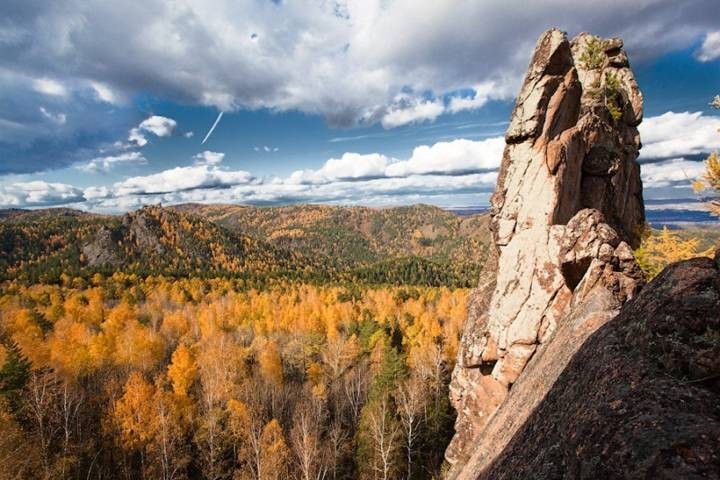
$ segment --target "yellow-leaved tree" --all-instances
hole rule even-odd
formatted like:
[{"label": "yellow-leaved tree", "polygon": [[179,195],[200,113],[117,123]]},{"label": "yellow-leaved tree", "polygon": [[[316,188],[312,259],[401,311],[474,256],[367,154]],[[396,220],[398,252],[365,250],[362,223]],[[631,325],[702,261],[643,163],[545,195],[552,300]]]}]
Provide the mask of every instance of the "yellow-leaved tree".
[{"label": "yellow-leaved tree", "polygon": [[720,158],[716,152],[713,152],[706,161],[705,172],[700,179],[696,181],[693,185],[696,192],[703,192],[708,190],[712,190],[712,197],[708,202],[708,208],[712,214],[720,216]]},{"label": "yellow-leaved tree", "polygon": [[712,256],[713,252],[711,248],[705,251],[699,251],[700,239],[692,237],[684,238],[677,232],[671,230],[664,226],[661,232],[651,232],[644,239],[640,248],[636,250],[635,255],[640,266],[648,278],[652,278],[662,271],[666,266],[672,263],[701,256]]},{"label": "yellow-leaved tree", "polygon": [[198,368],[193,355],[189,348],[182,344],[180,344],[173,354],[170,365],[168,367],[168,376],[172,385],[175,394],[183,397],[187,396],[189,390],[197,376]]},{"label": "yellow-leaved tree", "polygon": [[264,379],[274,386],[281,386],[283,382],[283,371],[282,362],[277,344],[271,340],[267,340],[258,353],[258,360],[260,372]]},{"label": "yellow-leaved tree", "polygon": [[[711,213],[720,216],[720,159],[717,152],[713,152],[706,161],[705,173],[693,183],[694,190],[699,193],[710,190],[712,196],[708,203],[708,207]],[[717,95],[711,104],[712,108],[720,109],[720,95]]]},{"label": "yellow-leaved tree", "polygon": [[278,480],[286,478],[287,470],[287,464],[289,457],[289,450],[281,427],[278,421],[274,419],[264,426],[260,439],[260,460],[261,468],[258,478],[261,480]]},{"label": "yellow-leaved tree", "polygon": [[[648,277],[651,278],[658,274],[664,267],[671,263],[699,256],[713,256],[715,248],[710,248],[704,251],[699,250],[700,240],[692,237],[684,238],[679,234],[664,227],[661,233],[656,233],[648,230],[649,234],[645,238],[640,248],[635,252],[639,264]],[[717,152],[713,152],[706,161],[704,174],[693,182],[693,189],[698,193],[710,191],[710,198],[707,205],[710,212],[716,215],[720,215],[720,159]],[[712,107],[720,109],[720,96],[716,96],[711,104]]]},{"label": "yellow-leaved tree", "polygon": [[142,450],[153,440],[157,427],[156,417],[153,407],[153,399],[155,392],[154,386],[145,380],[140,372],[132,372],[125,385],[123,397],[116,401],[113,414],[120,430],[120,436],[123,446],[129,450]]}]

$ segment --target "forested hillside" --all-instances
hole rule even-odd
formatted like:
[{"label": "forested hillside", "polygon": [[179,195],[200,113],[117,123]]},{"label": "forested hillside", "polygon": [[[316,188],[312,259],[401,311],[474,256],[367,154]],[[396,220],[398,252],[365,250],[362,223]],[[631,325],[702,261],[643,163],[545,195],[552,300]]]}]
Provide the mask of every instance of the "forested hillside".
[{"label": "forested hillside", "polygon": [[267,241],[273,245],[312,255],[328,255],[334,264],[344,267],[370,264],[400,257],[417,256],[459,271],[479,264],[484,257],[489,235],[486,214],[462,217],[434,206],[422,205],[378,209],[365,207],[336,207],[324,205],[301,205],[267,208],[232,205],[208,205],[188,204],[172,207],[173,209],[198,215],[234,231]]},{"label": "forested hillside", "polygon": [[197,217],[158,207],[147,207],[120,217],[71,214],[64,210],[16,215],[0,224],[0,261],[4,278],[17,278],[29,281],[57,281],[61,274],[72,276],[88,276],[96,272],[108,274],[117,271],[142,275],[158,274],[177,276],[242,276],[253,278],[275,275],[292,276],[307,272],[328,272],[331,267],[323,263],[325,259],[321,257],[314,260],[291,251],[275,248],[265,242],[231,232]]},{"label": "forested hillside", "polygon": [[475,282],[485,252],[484,243],[489,236],[484,215],[462,218],[434,207],[420,206],[380,210],[353,208],[303,206],[266,209],[249,207],[215,206],[185,206],[169,208],[151,206],[120,216],[99,216],[66,209],[35,211],[5,211],[0,217],[0,265],[2,279],[16,279],[27,282],[59,282],[61,274],[87,279],[95,273],[109,274],[118,271],[144,276],[151,275],[243,278],[251,285],[261,285],[284,277],[313,282],[345,282],[469,286]]}]

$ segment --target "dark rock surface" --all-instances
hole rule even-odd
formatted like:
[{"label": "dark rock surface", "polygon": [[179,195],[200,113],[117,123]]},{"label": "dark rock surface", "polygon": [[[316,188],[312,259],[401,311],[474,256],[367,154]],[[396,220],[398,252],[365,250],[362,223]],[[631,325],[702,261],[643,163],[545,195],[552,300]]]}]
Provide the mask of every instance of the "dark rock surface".
[{"label": "dark rock surface", "polygon": [[625,305],[617,317],[600,328],[589,338],[570,362],[546,396],[503,451],[488,468],[473,477],[484,480],[517,479],[603,478],[682,479],[720,479],[720,257],[715,259],[699,258],[672,265],[645,287],[639,295]]}]

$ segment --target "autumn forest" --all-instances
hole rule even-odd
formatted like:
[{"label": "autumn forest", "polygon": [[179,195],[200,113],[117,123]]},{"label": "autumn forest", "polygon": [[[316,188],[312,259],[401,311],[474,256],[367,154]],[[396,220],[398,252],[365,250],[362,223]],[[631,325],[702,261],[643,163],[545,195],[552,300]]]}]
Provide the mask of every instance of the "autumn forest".
[{"label": "autumn forest", "polygon": [[[0,217],[0,434],[0,479],[110,478],[129,479],[438,479],[443,469],[443,453],[453,433],[455,413],[450,405],[448,387],[467,310],[467,300],[483,261],[489,235],[486,215],[462,217],[426,205],[382,210],[309,206],[257,209],[247,207],[186,205],[175,208],[147,207],[120,217],[102,217],[69,210],[5,211]],[[656,274],[668,261],[695,256],[715,241],[664,230],[649,233],[637,257],[648,275]]]},{"label": "autumn forest", "polygon": [[[338,210],[294,211],[267,227],[273,238],[257,230],[240,240],[231,229],[186,213],[154,207],[118,219],[87,217],[66,210],[9,215],[0,226],[5,280],[0,299],[0,463],[0,478],[162,478],[251,479],[438,478],[454,419],[447,388],[466,311],[467,290],[463,280],[475,275],[478,261],[453,272],[442,263],[469,247],[469,233],[450,239],[467,222],[430,206],[416,211],[387,212],[370,220],[385,229],[387,241],[373,244],[349,230],[359,216],[377,216],[372,210],[339,212],[352,218],[327,218]],[[290,222],[291,251],[276,224]],[[400,233],[407,228],[418,233],[408,240]],[[355,242],[335,241],[329,231]],[[337,254],[327,245],[317,241],[335,242]],[[395,272],[380,278],[371,272]]]}]

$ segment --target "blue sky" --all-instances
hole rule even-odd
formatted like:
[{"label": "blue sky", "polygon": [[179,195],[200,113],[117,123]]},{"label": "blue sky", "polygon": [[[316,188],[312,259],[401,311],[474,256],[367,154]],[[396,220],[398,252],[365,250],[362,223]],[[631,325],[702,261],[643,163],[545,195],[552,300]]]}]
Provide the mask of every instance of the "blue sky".
[{"label": "blue sky", "polygon": [[[0,20],[0,208],[67,205],[96,211],[119,212],[149,203],[214,202],[268,205],[303,202],[384,205],[424,202],[446,206],[486,205],[494,183],[507,121],[536,38],[546,27],[559,26],[571,36],[582,31],[623,38],[645,100],[645,120],[640,129],[644,145],[640,158],[649,208],[701,209],[687,181],[701,172],[704,156],[720,147],[720,116],[707,105],[720,91],[720,35],[716,22],[720,9],[716,0],[609,2],[601,8],[596,3],[556,0],[537,2],[427,2],[364,0],[313,1],[207,0],[124,2],[122,6],[97,0],[57,2],[8,0],[6,16]],[[200,143],[221,110],[225,114],[206,144]]]}]

